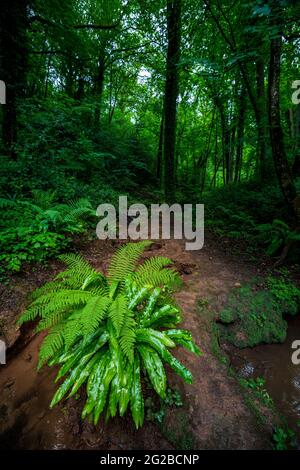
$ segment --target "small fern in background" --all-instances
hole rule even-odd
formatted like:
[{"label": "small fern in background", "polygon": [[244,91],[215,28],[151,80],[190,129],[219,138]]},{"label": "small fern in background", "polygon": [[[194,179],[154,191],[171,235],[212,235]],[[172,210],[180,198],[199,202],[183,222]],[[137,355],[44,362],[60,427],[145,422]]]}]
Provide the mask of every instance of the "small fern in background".
[{"label": "small fern in background", "polygon": [[172,263],[170,259],[162,257],[151,257],[138,266],[139,257],[152,242],[145,241],[122,246],[112,258],[107,277],[94,269],[80,256],[73,254],[60,257],[68,266],[67,270],[59,274],[54,280],[35,292],[33,302],[19,320],[19,324],[39,318],[38,330],[50,329],[41,347],[39,357],[39,367],[45,364],[61,366],[56,380],[64,379],[54,396],[50,406],[54,406],[65,397],[72,397],[86,383],[87,398],[82,413],[82,418],[89,417],[96,425],[102,412],[106,409],[106,418],[113,417],[119,412],[122,417],[130,404],[133,419],[137,428],[143,424],[144,416],[144,404],[141,377],[146,372],[156,393],[162,398],[166,398],[167,380],[163,363],[167,364],[188,383],[192,383],[192,374],[182,363],[171,354],[170,350],[180,344],[190,351],[200,355],[200,351],[193,341],[189,331],[174,328],[181,320],[179,309],[170,295],[172,288],[180,283],[178,273],[172,268],[165,269]]},{"label": "small fern in background", "polygon": [[56,256],[67,248],[71,240],[69,236],[78,233],[82,233],[95,223],[95,211],[88,200],[84,198],[63,203],[55,202],[55,192],[51,191],[32,190],[32,199],[8,199],[0,198],[0,210],[1,214],[0,231],[0,277],[8,272],[20,271],[24,262],[43,262],[51,256]]},{"label": "small fern in background", "polygon": [[19,200],[8,199],[0,198],[0,209],[5,210],[11,210],[14,219],[18,226],[27,226],[30,224],[40,231],[49,231],[77,233],[83,232],[87,221],[95,219],[95,213],[88,199],[82,198],[64,203],[59,203],[55,202],[55,193],[51,191],[32,190],[32,200],[23,199]]}]

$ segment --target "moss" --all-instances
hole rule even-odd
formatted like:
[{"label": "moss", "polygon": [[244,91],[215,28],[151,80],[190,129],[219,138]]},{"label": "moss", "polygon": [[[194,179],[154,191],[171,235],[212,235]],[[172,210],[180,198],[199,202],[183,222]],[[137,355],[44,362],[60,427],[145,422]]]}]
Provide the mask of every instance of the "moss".
[{"label": "moss", "polygon": [[238,290],[234,290],[229,297],[226,308],[219,315],[220,322],[218,326],[221,338],[239,348],[252,347],[261,343],[281,343],[286,339],[287,323],[283,318],[284,310],[281,303],[278,302],[273,293],[266,290],[255,291],[250,287],[244,287]]},{"label": "moss", "polygon": [[229,324],[233,322],[234,322],[235,318],[235,313],[232,309],[228,308],[226,309],[225,309],[221,312],[220,317],[221,322],[225,324]]},{"label": "moss", "polygon": [[176,414],[176,424],[169,425],[164,422],[161,426],[161,431],[165,438],[174,446],[176,450],[186,450],[186,451],[195,449],[195,441],[193,436],[189,428],[189,420],[188,415],[185,411],[181,411]]}]

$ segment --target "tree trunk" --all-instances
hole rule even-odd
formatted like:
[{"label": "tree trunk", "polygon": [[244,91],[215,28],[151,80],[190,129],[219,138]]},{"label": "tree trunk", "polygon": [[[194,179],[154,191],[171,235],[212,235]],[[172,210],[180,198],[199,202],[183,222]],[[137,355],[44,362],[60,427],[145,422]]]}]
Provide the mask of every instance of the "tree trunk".
[{"label": "tree trunk", "polygon": [[260,57],[256,60],[256,77],[257,99],[257,143],[258,171],[259,177],[261,181],[266,181],[268,174],[266,158],[266,140],[267,136],[266,127],[267,122],[266,103],[265,91],[264,78],[264,61],[262,56],[258,56]]},{"label": "tree trunk", "polygon": [[275,170],[284,196],[288,204],[294,212],[297,226],[300,226],[300,199],[296,192],[295,186],[285,150],[283,133],[281,125],[280,114],[280,62],[281,56],[282,34],[279,27],[280,15],[279,8],[273,7],[273,24],[278,30],[277,37],[271,38],[270,54],[268,94],[269,104],[269,115],[270,137]]},{"label": "tree trunk", "polygon": [[27,9],[29,2],[28,0],[2,0],[0,10],[0,48],[1,52],[0,59],[0,78],[6,83],[6,103],[3,107],[3,112],[4,116],[2,130],[2,138],[7,151],[13,158],[16,158],[15,145],[17,141],[17,104],[18,98],[24,96],[27,64],[27,45],[26,40],[27,18]]},{"label": "tree trunk", "polygon": [[241,92],[239,98],[239,111],[238,115],[237,134],[237,146],[236,151],[235,170],[234,181],[239,183],[240,179],[241,167],[242,167],[244,140],[245,115],[245,111],[246,97],[244,87],[242,87]]},{"label": "tree trunk", "polygon": [[95,126],[98,127],[100,123],[101,115],[101,111],[102,97],[104,88],[105,68],[105,48],[102,47],[100,53],[99,57],[98,64],[97,74],[95,78],[94,89],[96,98],[95,117]]},{"label": "tree trunk", "polygon": [[162,115],[160,126],[160,130],[158,148],[157,154],[156,171],[156,176],[159,181],[161,181],[162,172],[163,154],[163,142],[164,124],[164,120]]},{"label": "tree trunk", "polygon": [[294,135],[293,137],[295,142],[294,155],[295,153],[294,160],[292,169],[293,171],[293,176],[296,177],[300,177],[300,106],[299,103],[295,110],[294,129]]},{"label": "tree trunk", "polygon": [[168,41],[166,74],[165,97],[164,124],[164,158],[165,166],[164,183],[165,197],[168,202],[174,201],[175,197],[175,166],[174,162],[175,156],[176,126],[176,119],[179,76],[178,67],[180,56],[181,11],[181,0],[167,0],[167,29]]}]

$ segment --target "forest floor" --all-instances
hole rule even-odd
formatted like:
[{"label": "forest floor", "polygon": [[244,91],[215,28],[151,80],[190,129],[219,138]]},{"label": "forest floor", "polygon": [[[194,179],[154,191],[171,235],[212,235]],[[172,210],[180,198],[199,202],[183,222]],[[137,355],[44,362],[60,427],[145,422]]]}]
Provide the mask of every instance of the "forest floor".
[{"label": "forest floor", "polygon": [[[146,421],[142,429],[136,431],[129,417],[113,419],[106,425],[102,420],[96,428],[80,419],[82,399],[72,399],[50,410],[48,405],[57,386],[53,381],[56,373],[54,369],[45,368],[39,372],[36,371],[38,351],[43,335],[34,335],[32,326],[18,330],[15,326],[15,320],[29,302],[29,293],[53,277],[63,266],[58,262],[50,262],[48,267],[37,267],[34,271],[30,265],[22,275],[14,276],[9,287],[3,286],[0,296],[3,307],[2,316],[5,320],[1,327],[9,347],[8,354],[8,364],[0,369],[0,448],[27,449],[139,449],[266,449],[271,447],[273,419],[267,409],[263,410],[266,420],[260,421],[251,409],[235,376],[229,373],[229,368],[217,357],[213,326],[218,317],[218,312],[225,304],[229,292],[261,273],[266,265],[262,259],[259,264],[247,261],[244,255],[225,239],[221,241],[212,234],[206,234],[205,247],[199,251],[184,251],[184,242],[176,240],[161,241],[154,243],[144,256],[157,255],[167,256],[173,260],[183,280],[183,288],[175,295],[184,315],[183,327],[190,329],[196,342],[202,348],[203,356],[197,357],[179,348],[176,355],[191,371],[194,377],[193,385],[187,385],[168,370],[171,387],[179,391],[183,398],[183,407],[168,407],[163,424]],[[95,267],[105,270],[112,253],[119,242],[93,240],[77,243],[76,248]]]}]

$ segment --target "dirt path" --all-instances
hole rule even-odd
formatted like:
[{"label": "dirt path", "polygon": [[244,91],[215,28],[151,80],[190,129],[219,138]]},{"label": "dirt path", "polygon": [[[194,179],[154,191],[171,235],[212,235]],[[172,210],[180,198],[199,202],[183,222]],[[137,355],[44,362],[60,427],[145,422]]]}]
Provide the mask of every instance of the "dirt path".
[{"label": "dirt path", "polygon": [[[96,429],[80,419],[81,401],[72,400],[49,411],[48,404],[56,388],[52,381],[56,371],[45,369],[38,374],[35,369],[41,336],[33,338],[0,372],[1,403],[0,408],[0,447],[21,448],[50,448],[145,449],[197,448],[202,449],[253,449],[270,448],[271,427],[259,427],[256,419],[245,404],[236,380],[228,375],[226,366],[221,364],[213,354],[211,348],[211,324],[219,309],[225,302],[229,290],[251,279],[258,271],[239,257],[225,254],[224,247],[218,247],[218,242],[213,237],[206,241],[204,249],[199,252],[185,252],[182,242],[173,240],[155,243],[146,256],[154,254],[166,256],[174,260],[184,282],[184,288],[176,295],[184,313],[184,326],[192,331],[194,338],[204,352],[202,357],[198,358],[179,348],[177,355],[193,373],[194,385],[185,385],[170,372],[170,383],[181,391],[184,401],[184,408],[171,408],[167,413],[165,422],[161,429],[151,422],[146,422],[143,428],[136,433],[129,418],[111,420],[108,425],[101,423]],[[85,257],[98,268],[105,269],[112,252],[115,248],[114,244],[96,241],[82,248]],[[18,304],[17,310],[26,302],[24,298]],[[198,300],[205,308],[198,308]]]}]

